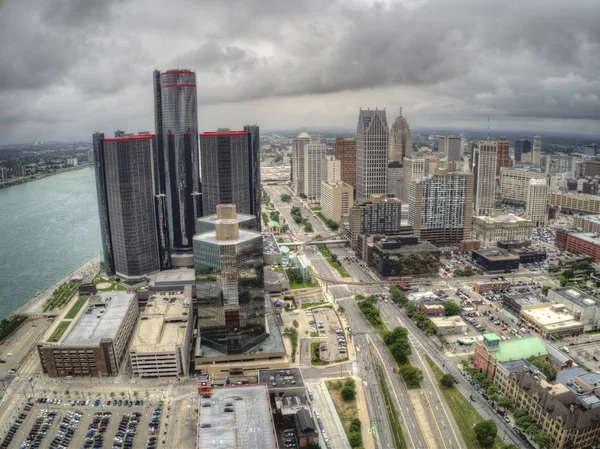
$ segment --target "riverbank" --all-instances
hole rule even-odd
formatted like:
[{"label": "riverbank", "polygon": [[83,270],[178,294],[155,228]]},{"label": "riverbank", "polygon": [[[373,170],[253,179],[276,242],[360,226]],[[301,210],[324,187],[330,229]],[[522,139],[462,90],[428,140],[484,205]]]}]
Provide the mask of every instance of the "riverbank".
[{"label": "riverbank", "polygon": [[0,189],[6,188],[27,183],[32,181],[36,181],[56,175],[73,171],[81,170],[82,169],[93,166],[92,162],[79,165],[74,167],[62,168],[51,173],[47,173],[36,175],[17,178],[13,178],[9,180],[4,182],[0,182]]}]

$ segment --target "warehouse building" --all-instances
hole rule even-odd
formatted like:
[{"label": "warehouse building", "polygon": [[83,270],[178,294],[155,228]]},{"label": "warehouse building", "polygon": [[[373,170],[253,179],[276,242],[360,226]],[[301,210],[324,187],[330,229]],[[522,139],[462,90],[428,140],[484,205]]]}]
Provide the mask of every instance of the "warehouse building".
[{"label": "warehouse building", "polygon": [[600,301],[573,287],[564,287],[550,290],[547,295],[548,299],[557,303],[563,304],[566,308],[575,318],[583,323],[585,331],[596,329],[600,323]]},{"label": "warehouse building", "polygon": [[547,339],[559,337],[574,336],[583,333],[584,327],[583,323],[575,319],[562,304],[545,304],[539,304],[523,306],[520,315],[520,319],[524,326],[530,329],[543,338]]}]

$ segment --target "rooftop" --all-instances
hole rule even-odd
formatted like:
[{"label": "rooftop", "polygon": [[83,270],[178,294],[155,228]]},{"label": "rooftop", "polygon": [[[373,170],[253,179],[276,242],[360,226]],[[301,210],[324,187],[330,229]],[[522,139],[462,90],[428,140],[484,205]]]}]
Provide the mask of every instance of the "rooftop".
[{"label": "rooftop", "polygon": [[387,240],[381,240],[373,244],[373,247],[380,251],[387,253],[408,253],[431,252],[441,252],[439,248],[427,241],[420,241],[416,243],[402,244],[397,247],[392,248],[386,247],[390,243],[394,243]]},{"label": "rooftop", "polygon": [[543,326],[562,325],[564,326],[578,323],[572,315],[563,310],[565,306],[554,304],[544,304],[546,305],[532,306],[526,306],[521,309],[521,315],[527,317]]},{"label": "rooftop", "polygon": [[575,232],[570,235],[595,245],[600,245],[600,237],[597,233],[585,232]]},{"label": "rooftop", "polygon": [[[63,340],[62,345],[67,346],[97,346],[104,339],[114,339],[119,328],[126,313],[130,306],[131,302],[136,300],[136,295],[133,293],[119,292],[100,292],[90,298],[89,302],[92,313],[85,313],[81,314],[78,322],[74,324],[71,330]],[[91,304],[95,304],[92,308]]]},{"label": "rooftop", "polygon": [[[217,219],[217,214],[210,215],[201,217],[196,220],[196,233],[199,234],[203,232],[214,231],[216,228]],[[235,218],[238,222],[240,228],[255,230],[256,228],[256,218],[254,215],[239,213],[237,213]]]},{"label": "rooftop", "polygon": [[503,215],[499,215],[494,217],[490,216],[475,216],[472,218],[482,221],[489,224],[506,223],[520,223],[524,224],[531,223],[531,221],[513,214],[507,214]]},{"label": "rooftop", "polygon": [[168,270],[162,271],[156,274],[154,278],[154,284],[157,286],[167,283],[175,283],[179,282],[184,283],[195,282],[195,274],[193,269],[187,268],[179,268],[181,269]]},{"label": "rooftop", "polygon": [[593,307],[600,306],[600,301],[597,300],[578,289],[573,287],[563,287],[559,288],[556,288],[551,291],[560,296],[574,303],[583,308]]},{"label": "rooftop", "polygon": [[211,231],[200,234],[195,235],[193,238],[194,241],[201,241],[221,246],[229,246],[251,241],[252,240],[261,237],[260,233],[254,231],[250,231],[243,229],[239,229],[239,233],[237,239],[223,240],[218,240],[215,231]]},{"label": "rooftop", "polygon": [[[212,389],[212,398],[203,398],[199,395],[199,403],[198,449],[212,449],[218,447],[230,449],[245,449],[249,448],[274,449],[278,447],[272,419],[272,414],[266,385],[253,385],[249,386],[217,388]],[[233,412],[225,412],[225,409],[233,408]],[[210,406],[202,406],[206,403],[210,403]],[[203,429],[202,425],[211,425]]]},{"label": "rooftop", "polygon": [[192,311],[190,309],[190,299],[178,295],[174,297],[150,299],[134,331],[131,342],[130,351],[134,351],[138,353],[151,352],[159,352],[174,351],[177,346],[184,346],[189,315]]},{"label": "rooftop", "polygon": [[477,254],[490,260],[519,260],[519,256],[511,253],[506,250],[497,248],[493,248],[489,249],[485,249],[475,250],[471,253]]},{"label": "rooftop", "polygon": [[495,359],[499,362],[511,361],[512,360],[526,359],[532,356],[540,356],[547,355],[546,346],[540,338],[534,337],[524,337],[526,338],[500,341],[498,345],[499,349],[493,353]]},{"label": "rooftop", "polygon": [[268,389],[276,389],[278,390],[287,388],[291,388],[295,389],[300,388],[304,388],[303,378],[299,368],[291,368],[289,369],[267,369],[259,371],[259,383],[267,385]]},{"label": "rooftop", "polygon": [[263,234],[263,253],[266,254],[280,254],[281,252],[275,238],[272,234]]},{"label": "rooftop", "polygon": [[466,326],[466,324],[460,317],[454,316],[449,317],[444,316],[440,317],[429,317],[430,321],[438,327],[443,327]]}]

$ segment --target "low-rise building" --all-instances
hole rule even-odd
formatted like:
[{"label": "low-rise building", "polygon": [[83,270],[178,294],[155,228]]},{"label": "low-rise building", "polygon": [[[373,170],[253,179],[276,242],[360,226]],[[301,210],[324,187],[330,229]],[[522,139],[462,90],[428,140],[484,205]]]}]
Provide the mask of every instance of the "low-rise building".
[{"label": "low-rise building", "polygon": [[502,294],[502,303],[504,310],[508,312],[517,320],[520,315],[521,311],[524,306],[535,305],[544,303],[543,299],[536,294],[530,293],[512,293],[508,294]]},{"label": "low-rise building", "polygon": [[497,248],[491,249],[484,249],[473,251],[471,253],[473,262],[487,272],[510,272],[519,268],[519,257],[504,250]]},{"label": "low-rise building", "polygon": [[157,273],[147,289],[154,291],[183,291],[186,286],[193,286],[195,289],[195,277],[194,270],[189,268],[181,268],[179,269],[167,270]]},{"label": "low-rise building", "polygon": [[538,304],[523,306],[519,316],[523,325],[542,337],[548,339],[555,337],[575,336],[583,333],[584,327],[583,323],[577,320],[569,313],[564,305],[553,303]]},{"label": "low-rise building", "polygon": [[573,216],[573,224],[574,228],[578,228],[585,232],[589,232],[597,234],[600,234],[600,215],[584,215],[580,216]]},{"label": "low-rise building", "polygon": [[595,263],[600,263],[600,238],[597,233],[587,232],[574,232],[560,229],[556,231],[555,240],[555,246],[561,250],[570,252],[570,253],[592,257]]},{"label": "low-rise building", "polygon": [[441,336],[456,334],[461,334],[467,331],[467,325],[460,317],[456,316],[451,316],[447,317],[443,316],[436,317],[429,317],[430,321],[437,327],[437,335],[443,335]]},{"label": "low-rise building", "polygon": [[581,194],[569,192],[567,193],[554,192],[549,194],[549,205],[559,207],[563,210],[573,212],[593,214],[600,214],[600,197],[596,195]]},{"label": "low-rise building", "polygon": [[443,303],[441,303],[437,300],[431,303],[425,302],[427,300],[421,300],[419,307],[422,312],[427,315],[445,315],[445,308]]},{"label": "low-rise building", "polygon": [[384,239],[373,244],[373,266],[382,277],[409,275],[424,275],[437,274],[439,267],[439,263],[441,252],[438,248],[428,242],[419,242],[415,236]]},{"label": "low-rise building", "polygon": [[189,365],[190,347],[193,329],[193,311],[190,299],[180,295],[170,297],[158,295],[159,297],[149,300],[133,333],[129,351],[129,355],[133,375],[141,377],[168,377],[187,376],[189,372]]},{"label": "low-rise building", "polygon": [[473,362],[478,371],[486,374],[490,379],[494,379],[498,364],[508,361],[513,361],[522,359],[526,359],[532,356],[543,357],[547,356],[548,352],[545,345],[541,339],[536,337],[527,337],[520,339],[507,340],[503,341],[494,333],[490,333],[483,336],[483,342],[476,342],[474,346],[474,355]]},{"label": "low-rise building", "polygon": [[542,249],[531,247],[527,247],[523,248],[516,248],[509,250],[509,252],[519,257],[519,264],[526,264],[540,262],[544,261],[547,257],[547,253]]},{"label": "low-rise building", "polygon": [[271,399],[273,400],[277,397],[298,397],[306,395],[306,387],[304,383],[302,374],[299,368],[290,368],[286,369],[261,369],[259,372],[258,383],[266,385]]},{"label": "low-rise building", "polygon": [[584,325],[584,331],[596,329],[600,323],[600,301],[573,287],[564,287],[562,288],[556,288],[548,291],[547,295],[548,299],[557,303],[563,304],[569,312],[573,315],[575,319],[581,321]]},{"label": "low-rise building", "polygon": [[88,298],[86,303],[76,312],[78,297],[74,298],[43,336],[38,346],[38,353],[43,371],[51,377],[74,376],[88,376],[92,377],[115,376],[120,372],[134,325],[135,326],[139,311],[135,293],[125,292],[101,292]]},{"label": "low-rise building", "polygon": [[473,217],[473,226],[472,237],[477,240],[481,241],[485,245],[495,244],[500,241],[509,240],[531,240],[533,229],[533,224],[531,221],[513,214],[506,214],[495,216],[477,216]]},{"label": "low-rise building", "polygon": [[273,234],[263,234],[263,257],[265,265],[282,265],[282,254],[278,244]]},{"label": "low-rise building", "polygon": [[279,293],[290,290],[289,281],[286,276],[282,273],[272,270],[264,269],[264,277],[265,291],[269,293]]},{"label": "low-rise building", "polygon": [[510,288],[511,284],[510,282],[502,278],[498,278],[496,279],[491,279],[488,281],[479,281],[475,282],[474,291],[480,294],[486,292],[490,291],[494,291],[505,290]]},{"label": "low-rise building", "polygon": [[278,449],[277,439],[274,422],[266,385],[247,385],[243,386],[215,388],[199,386],[198,403],[198,415],[196,449],[213,449],[217,440],[219,446],[230,449],[245,449],[249,448],[272,449]]}]

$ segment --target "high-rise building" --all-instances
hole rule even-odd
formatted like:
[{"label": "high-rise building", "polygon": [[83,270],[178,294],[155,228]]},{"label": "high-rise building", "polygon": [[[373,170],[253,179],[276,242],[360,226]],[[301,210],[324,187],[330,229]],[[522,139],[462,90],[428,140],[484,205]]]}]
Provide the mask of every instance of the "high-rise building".
[{"label": "high-rise building", "polygon": [[304,146],[310,143],[310,136],[304,128],[301,133],[293,139],[292,148],[292,188],[297,195],[305,195],[304,184],[305,180],[304,173],[305,166],[304,159]]},{"label": "high-rise building", "polygon": [[251,168],[249,164],[249,140],[247,131],[231,131],[225,127],[213,132],[200,133],[201,159],[201,167],[203,186],[203,216],[211,215],[216,213],[218,204],[235,204],[238,211],[244,214],[253,214],[251,208],[251,202],[255,195],[250,189]]},{"label": "high-rise building", "polygon": [[8,170],[6,168],[2,167],[0,167],[0,180],[5,180],[8,176],[7,177]]},{"label": "high-rise building", "polygon": [[525,205],[527,198],[527,191],[530,179],[547,179],[548,175],[530,167],[526,168],[510,168],[504,167],[501,169],[500,184],[500,192],[502,201],[510,204],[521,205]]},{"label": "high-rise building", "polygon": [[304,145],[304,193],[309,201],[320,202],[322,175],[322,166],[326,153],[326,145],[320,142],[320,136],[311,136],[309,143]]},{"label": "high-rise building", "polygon": [[356,137],[357,144],[356,149],[356,202],[366,202],[372,194],[385,194],[387,185],[388,141],[388,128],[385,110],[364,110],[360,109]]},{"label": "high-rise building", "polygon": [[[410,158],[405,158],[403,163],[401,200],[405,203],[408,203],[410,187],[417,179],[433,174],[440,164],[440,159],[439,154],[429,154],[425,155],[414,155]],[[397,188],[397,197],[400,192]]]},{"label": "high-rise building", "polygon": [[474,176],[474,197],[475,215],[490,215],[494,207],[495,201],[496,172],[497,154],[497,143],[494,141],[481,141],[474,147],[472,172]]},{"label": "high-rise building", "polygon": [[335,158],[341,161],[341,180],[346,183],[356,188],[356,140],[347,140],[342,137],[337,137],[334,147],[334,152]]},{"label": "high-rise building", "polygon": [[416,236],[421,240],[425,240],[437,246],[457,246],[464,240],[470,239],[472,224],[473,200],[473,174],[450,172],[443,170],[437,170],[435,174],[417,180],[410,186],[409,199],[409,221],[412,225]]},{"label": "high-rise building", "polygon": [[401,217],[402,215],[402,202],[396,198],[387,198],[381,195],[372,195],[369,200],[360,204],[355,204],[350,211],[349,226],[350,238],[354,248],[356,245],[358,234],[371,234],[392,235],[399,234],[402,229]]},{"label": "high-rise building", "polygon": [[343,182],[339,181],[335,182],[323,181],[321,188],[321,210],[324,216],[329,219],[334,221],[338,224],[349,217],[350,210],[353,206],[353,187]]},{"label": "high-rise building", "polygon": [[399,114],[394,121],[391,127],[389,137],[389,156],[388,154],[389,161],[401,163],[405,157],[410,157],[412,154],[412,138],[409,126],[406,119],[402,114],[402,109],[400,108]]},{"label": "high-rise building", "polygon": [[244,131],[248,133],[248,140],[249,158],[248,162],[250,174],[249,179],[250,203],[250,213],[256,216],[257,230],[261,231],[261,187],[260,164],[260,131],[259,126],[254,124],[254,125],[244,125]]},{"label": "high-rise building", "polygon": [[527,188],[527,196],[525,218],[532,221],[535,227],[543,227],[547,226],[548,220],[548,210],[549,187],[547,179],[530,179]]},{"label": "high-rise building", "polygon": [[395,197],[400,197],[398,190],[398,188],[402,189],[403,179],[403,166],[402,162],[398,162],[390,161],[387,167],[387,184],[386,191],[388,196]]},{"label": "high-rise building", "polygon": [[105,266],[108,273],[117,275],[126,279],[139,279],[149,274],[160,270],[161,266],[155,194],[156,190],[154,173],[155,161],[154,153],[155,135],[144,135],[104,139],[102,133],[95,133],[93,137],[98,201]]},{"label": "high-rise building", "polygon": [[448,162],[455,161],[461,161],[462,155],[462,140],[461,136],[448,135],[450,136],[439,136],[438,141],[438,152],[443,153],[447,159]]},{"label": "high-rise building", "polygon": [[159,193],[166,193],[166,206],[172,258],[181,259],[181,261],[173,260],[174,264],[189,265],[192,257],[181,254],[191,254],[195,221],[197,217],[202,215],[201,191],[199,173],[198,131],[197,110],[196,75],[190,70],[177,69],[164,72],[154,71],[154,91],[155,123],[157,138],[157,153],[159,180]]},{"label": "high-rise building", "polygon": [[194,263],[198,301],[199,336],[203,344],[225,354],[240,354],[250,349],[267,338],[266,327],[263,258],[263,237],[259,232],[239,229],[235,205],[217,205],[217,219],[215,231],[194,235]]},{"label": "high-rise building", "polygon": [[500,176],[501,168],[510,166],[509,147],[509,143],[505,137],[500,137],[497,143],[497,157],[496,172],[496,176]]},{"label": "high-rise building", "polygon": [[322,175],[321,180],[325,182],[331,182],[335,183],[341,180],[341,161],[335,158],[335,156],[325,156],[325,157],[322,163]]},{"label": "high-rise building", "polygon": [[515,142],[515,161],[519,162],[522,161],[522,154],[526,154],[531,152],[531,143],[529,140],[525,139],[517,139]]},{"label": "high-rise building", "polygon": [[[15,177],[24,177],[26,173],[24,165],[20,164],[13,166],[12,172]],[[88,160],[93,163],[93,151],[89,149],[88,154],[89,157],[89,152],[92,151],[92,159]]]},{"label": "high-rise building", "polygon": [[534,167],[539,168],[541,165],[541,147],[542,149],[541,137],[537,134],[534,138],[532,150],[532,163]]}]

